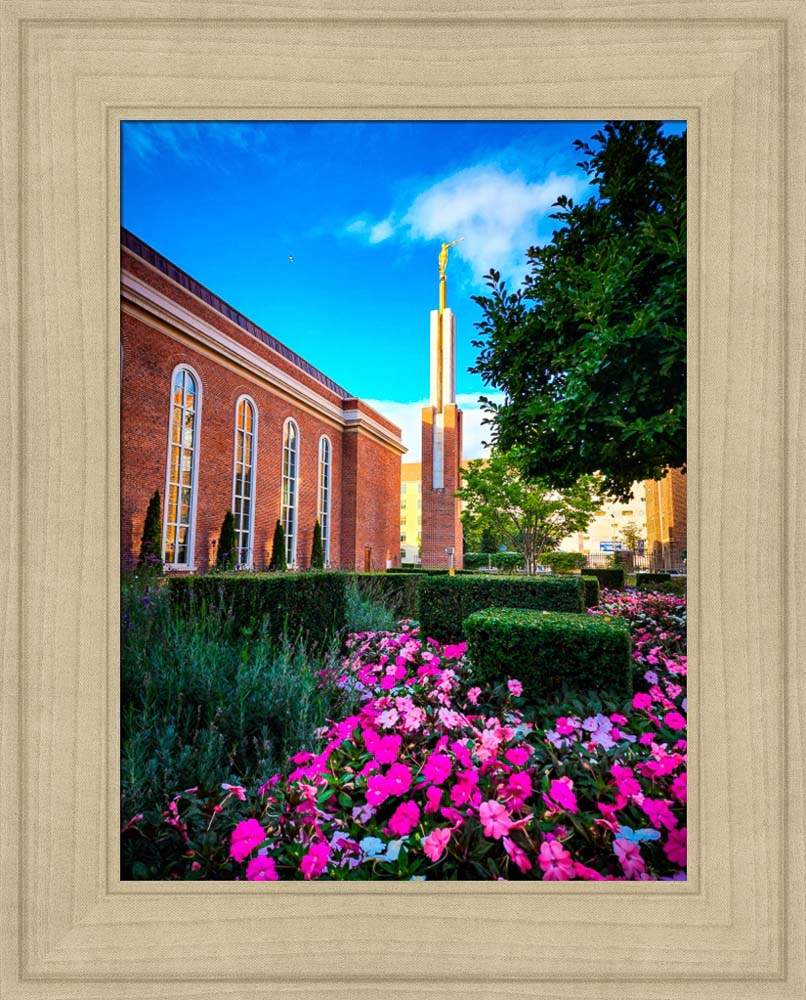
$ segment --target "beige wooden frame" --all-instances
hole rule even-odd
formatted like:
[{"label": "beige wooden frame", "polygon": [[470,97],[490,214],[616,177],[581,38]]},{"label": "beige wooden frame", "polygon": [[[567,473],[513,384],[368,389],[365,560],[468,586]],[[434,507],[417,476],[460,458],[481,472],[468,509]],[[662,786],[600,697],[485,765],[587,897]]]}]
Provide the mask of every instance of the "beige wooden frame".
[{"label": "beige wooden frame", "polygon": [[[334,0],[1,0],[3,363],[0,367],[0,475],[11,525],[2,540],[2,735],[0,833],[0,994],[5,1000],[69,998],[543,998],[627,1000],[679,997],[781,1000],[805,997],[803,679],[804,588],[795,584],[806,491],[803,328],[806,177],[804,154],[805,6],[798,0],[568,0],[483,2]],[[117,125],[121,117],[528,118],[686,117],[690,127],[690,396],[691,732],[690,881],[685,884],[127,884],[117,881],[117,641],[119,319]]]}]

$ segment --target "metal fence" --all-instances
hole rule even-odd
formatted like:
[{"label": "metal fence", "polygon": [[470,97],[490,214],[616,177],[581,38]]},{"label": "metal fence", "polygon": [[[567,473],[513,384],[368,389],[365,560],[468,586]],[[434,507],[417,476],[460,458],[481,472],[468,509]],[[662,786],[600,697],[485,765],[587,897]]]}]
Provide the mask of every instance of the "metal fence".
[{"label": "metal fence", "polygon": [[[628,573],[639,572],[670,572],[680,574],[686,574],[686,561],[679,553],[672,551],[668,548],[665,552],[659,549],[652,553],[634,553],[627,551],[620,551],[621,565]],[[586,565],[591,568],[605,569],[613,566],[613,553],[605,552],[587,554],[586,559]]]}]

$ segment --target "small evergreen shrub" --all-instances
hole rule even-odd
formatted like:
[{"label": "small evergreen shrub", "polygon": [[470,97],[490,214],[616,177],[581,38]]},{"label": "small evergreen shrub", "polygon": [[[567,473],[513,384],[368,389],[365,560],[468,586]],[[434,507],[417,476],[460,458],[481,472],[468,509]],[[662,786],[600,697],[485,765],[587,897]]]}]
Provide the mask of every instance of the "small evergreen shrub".
[{"label": "small evergreen shrub", "polygon": [[422,577],[418,590],[417,619],[420,624],[421,634],[443,643],[459,642],[464,636],[462,623],[473,612],[492,607],[519,607],[544,610],[580,613],[584,611],[583,584],[580,576],[496,577],[485,575],[468,575],[453,577]]},{"label": "small evergreen shrub", "polygon": [[216,554],[216,569],[223,571],[234,569],[237,557],[234,514],[231,510],[227,510],[221,528]]},{"label": "small evergreen shrub", "polygon": [[595,577],[598,581],[601,589],[618,590],[623,590],[626,583],[626,573],[624,569],[602,569],[589,567],[585,567],[584,572],[584,576]]},{"label": "small evergreen shrub", "polygon": [[285,533],[282,524],[278,518],[276,525],[273,538],[271,560],[270,558],[269,570],[279,572],[284,572],[287,568]]},{"label": "small evergreen shrub", "polygon": [[554,573],[570,573],[584,568],[586,563],[586,557],[583,553],[573,552],[551,551],[542,554],[538,561],[541,565],[548,566]]},{"label": "small evergreen shrub", "polygon": [[428,574],[410,572],[404,573],[388,571],[381,573],[355,573],[355,579],[360,593],[367,599],[371,599],[379,603],[383,603],[396,620],[415,618],[417,611],[417,597],[419,581]]},{"label": "small evergreen shrub", "polygon": [[310,561],[310,567],[312,570],[319,569],[324,569],[324,551],[320,521],[317,519],[314,526],[313,537]]},{"label": "small evergreen shrub", "polygon": [[670,580],[658,584],[650,589],[663,594],[668,594],[685,597],[687,593],[687,576],[673,576]]},{"label": "small evergreen shrub", "polygon": [[514,675],[522,682],[525,697],[535,702],[556,697],[564,688],[583,695],[588,690],[610,693],[626,699],[632,695],[631,637],[627,625],[619,620],[593,616],[509,608],[493,608],[471,614],[463,623],[468,645],[468,657],[473,667],[473,678],[480,683],[493,683]]},{"label": "small evergreen shrub", "polygon": [[584,588],[584,600],[587,608],[598,606],[600,598],[600,584],[598,579],[594,576],[588,575],[587,571],[582,577]]},{"label": "small evergreen shrub", "polygon": [[163,567],[162,552],[162,524],[160,498],[158,489],[151,498],[147,509],[141,541],[138,563],[138,570],[152,572],[161,572]]},{"label": "small evergreen shrub", "polygon": [[466,552],[463,557],[464,569],[473,570],[492,568],[502,570],[506,572],[513,572],[517,569],[522,568],[524,564],[524,558],[522,553],[512,552]]},{"label": "small evergreen shrub", "polygon": [[346,625],[346,590],[350,574],[313,572],[309,573],[265,573],[225,575],[212,573],[202,576],[172,577],[169,582],[171,599],[183,614],[218,614],[238,627],[251,632],[262,628],[273,638],[302,636],[310,647],[326,643]]},{"label": "small evergreen shrub", "polygon": [[665,572],[659,572],[655,573],[636,573],[636,589],[640,591],[649,591],[656,590],[658,584],[664,584],[669,582],[672,578],[671,573]]}]

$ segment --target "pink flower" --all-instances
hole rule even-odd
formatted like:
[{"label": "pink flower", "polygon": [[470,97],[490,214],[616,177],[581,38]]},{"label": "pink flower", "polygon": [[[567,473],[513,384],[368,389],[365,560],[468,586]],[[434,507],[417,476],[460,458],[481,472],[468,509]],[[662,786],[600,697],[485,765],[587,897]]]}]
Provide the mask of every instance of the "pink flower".
[{"label": "pink flower", "polygon": [[572,780],[566,777],[552,781],[549,791],[549,795],[552,800],[568,812],[574,814],[578,811],[576,797],[572,790],[573,786]]},{"label": "pink flower", "polygon": [[325,871],[330,852],[330,848],[327,843],[321,842],[310,846],[309,850],[302,858],[300,864],[300,870],[303,874],[305,880],[315,879]]},{"label": "pink flower", "polygon": [[687,772],[683,772],[675,778],[671,785],[671,792],[675,799],[682,803],[687,803]]},{"label": "pink flower", "polygon": [[422,773],[426,779],[436,785],[442,784],[451,773],[452,766],[450,757],[444,754],[432,753],[424,765]]},{"label": "pink flower", "polygon": [[533,866],[527,855],[511,838],[504,836],[503,839],[504,848],[511,859],[515,863],[522,873],[529,871]]},{"label": "pink flower", "polygon": [[663,849],[670,861],[683,867],[687,864],[687,827],[677,830],[670,830],[668,839]]},{"label": "pink flower", "polygon": [[677,825],[677,819],[672,813],[669,807],[669,801],[660,799],[656,800],[645,797],[641,803],[641,807],[648,817],[653,826],[657,829],[664,827],[668,830],[674,829]]},{"label": "pink flower", "polygon": [[511,775],[508,781],[506,790],[507,796],[511,801],[514,808],[520,808],[531,795],[533,790],[531,778],[529,774],[525,772],[518,772]]},{"label": "pink flower", "polygon": [[640,794],[641,788],[639,781],[634,776],[634,771],[630,768],[615,764],[611,768],[611,774],[616,780],[619,793],[628,798]]},{"label": "pink flower", "polygon": [[499,840],[504,834],[508,833],[512,825],[509,813],[505,806],[494,800],[486,800],[479,808],[479,817],[482,823],[484,836]]},{"label": "pink flower", "polygon": [[467,691],[467,699],[471,704],[476,705],[478,704],[478,699],[481,693],[482,689],[479,687],[473,687]]},{"label": "pink flower", "polygon": [[522,685],[520,681],[516,679],[510,679],[507,683],[508,689],[511,694],[515,697],[520,697],[522,694]]},{"label": "pink flower", "polygon": [[614,851],[623,868],[625,875],[628,879],[633,879],[645,872],[645,864],[640,853],[640,848],[638,844],[621,838],[614,839]]},{"label": "pink flower", "polygon": [[543,873],[543,879],[561,881],[573,879],[576,873],[570,854],[566,851],[558,840],[543,841],[540,848],[539,863]]},{"label": "pink flower", "polygon": [[387,779],[382,775],[372,775],[368,778],[367,787],[367,803],[371,806],[379,806],[388,798],[390,793],[387,788]]},{"label": "pink flower", "polygon": [[643,692],[639,692],[634,695],[632,704],[634,708],[639,710],[644,709],[649,709],[652,704],[652,698],[647,694]]},{"label": "pink flower", "polygon": [[231,795],[235,795],[239,800],[244,801],[246,800],[246,796],[245,789],[241,786],[225,783],[221,783],[221,788],[227,791]]},{"label": "pink flower", "polygon": [[422,840],[423,851],[430,860],[435,862],[438,861],[444,852],[451,837],[451,829],[437,828]]},{"label": "pink flower", "polygon": [[664,723],[671,729],[677,731],[686,729],[686,719],[679,713],[675,711],[670,711],[664,717]]},{"label": "pink flower", "polygon": [[246,880],[253,881],[258,881],[279,880],[279,876],[276,870],[275,860],[266,856],[260,855],[249,861],[246,871]]},{"label": "pink flower", "polygon": [[419,822],[420,814],[419,806],[413,801],[407,800],[400,804],[391,817],[388,824],[389,831],[393,834],[401,836],[407,835]]},{"label": "pink flower", "polygon": [[231,836],[230,856],[237,861],[242,861],[255,848],[266,840],[266,833],[261,824],[253,818],[239,822],[235,827]]},{"label": "pink flower", "polygon": [[427,803],[424,810],[426,814],[436,813],[439,808],[443,793],[441,789],[436,786],[432,785],[426,789],[426,797]]},{"label": "pink flower", "polygon": [[518,747],[506,750],[505,759],[516,766],[522,766],[528,761],[531,754],[531,748]]},{"label": "pink flower", "polygon": [[412,774],[410,769],[404,765],[399,763],[393,763],[387,772],[385,778],[387,795],[403,795],[409,790],[412,780]]}]

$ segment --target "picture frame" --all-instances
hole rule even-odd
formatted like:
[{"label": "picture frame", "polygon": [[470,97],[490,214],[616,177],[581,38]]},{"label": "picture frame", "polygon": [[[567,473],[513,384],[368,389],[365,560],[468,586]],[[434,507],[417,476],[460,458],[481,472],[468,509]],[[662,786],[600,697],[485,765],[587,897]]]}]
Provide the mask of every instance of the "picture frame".
[{"label": "picture frame", "polygon": [[[806,995],[803,730],[806,697],[798,663],[805,599],[797,583],[796,533],[806,488],[802,384],[806,186],[803,182],[806,9],[787,0],[598,4],[588,0],[556,0],[540,8],[520,0],[498,9],[449,1],[436,10],[421,0],[402,6],[285,0],[278,4],[217,0],[178,4],[159,0],[5,0],[0,9],[2,139],[4,364],[0,368],[0,399],[4,400],[2,475],[10,521],[0,592],[4,618],[0,720],[0,994],[5,998],[230,998],[478,997],[652,1000],[668,997],[782,1000]],[[422,883],[206,884],[120,883],[118,866],[119,268],[119,121],[135,118],[685,118],[689,126],[689,479],[690,713],[689,881],[685,883]]]}]

